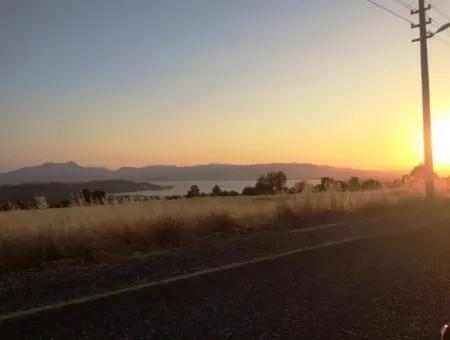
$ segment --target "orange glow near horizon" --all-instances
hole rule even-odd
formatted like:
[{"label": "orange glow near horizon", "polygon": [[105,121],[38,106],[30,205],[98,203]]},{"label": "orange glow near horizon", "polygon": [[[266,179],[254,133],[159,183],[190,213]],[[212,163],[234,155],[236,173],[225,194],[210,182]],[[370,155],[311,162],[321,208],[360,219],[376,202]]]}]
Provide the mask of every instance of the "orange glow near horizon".
[{"label": "orange glow near horizon", "polygon": [[433,146],[435,163],[437,169],[449,169],[450,165],[450,114],[447,115],[437,120],[433,130]]},{"label": "orange glow near horizon", "polygon": [[[286,2],[264,1],[207,1],[201,6],[188,6],[182,1],[141,1],[137,6],[125,6],[119,1],[111,1],[106,17],[103,6],[93,6],[88,17],[81,2],[43,1],[38,12],[23,6],[16,7],[22,21],[3,13],[6,27],[0,33],[5,43],[0,63],[3,85],[0,92],[0,172],[51,162],[74,161],[83,166],[100,166],[115,169],[123,166],[174,165],[184,166],[213,163],[240,164],[296,162],[406,173],[423,161],[421,77],[419,47],[409,41],[417,35],[398,19],[361,1],[300,1]],[[429,39],[431,99],[436,170],[440,175],[450,175],[450,106],[448,92],[450,85],[450,69],[447,46],[437,39]],[[440,6],[450,14],[450,3]]]},{"label": "orange glow near horizon", "polygon": [[[434,114],[432,135],[433,133],[433,154],[435,171],[442,176],[446,176],[450,175],[450,111],[439,110]],[[423,138],[422,125],[417,127],[416,134],[417,137],[415,151],[416,159],[419,161],[416,163],[423,163]]]}]

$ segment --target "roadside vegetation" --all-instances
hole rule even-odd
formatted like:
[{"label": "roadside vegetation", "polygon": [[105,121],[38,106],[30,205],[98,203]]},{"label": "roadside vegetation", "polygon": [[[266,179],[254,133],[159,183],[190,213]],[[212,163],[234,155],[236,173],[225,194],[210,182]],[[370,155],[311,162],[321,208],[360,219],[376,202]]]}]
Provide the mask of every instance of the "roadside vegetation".
[{"label": "roadside vegetation", "polygon": [[195,195],[187,195],[184,199],[174,200],[166,199],[137,202],[98,204],[103,196],[99,193],[83,192],[86,204],[57,209],[13,210],[0,213],[0,271],[10,271],[41,266],[53,261],[97,262],[113,260],[127,255],[144,252],[163,247],[183,246],[200,239],[238,235],[264,230],[278,230],[307,227],[316,224],[334,222],[342,218],[373,215],[378,216],[386,213],[418,208],[421,203],[420,186],[414,178],[409,177],[402,186],[383,186],[376,181],[366,188],[354,178],[347,182],[339,182],[327,178],[315,187],[310,187],[305,183],[296,185],[296,192],[285,188],[286,179],[283,173],[271,173],[259,178],[254,188],[256,195],[226,195],[216,186],[208,197],[204,197],[194,188]]}]

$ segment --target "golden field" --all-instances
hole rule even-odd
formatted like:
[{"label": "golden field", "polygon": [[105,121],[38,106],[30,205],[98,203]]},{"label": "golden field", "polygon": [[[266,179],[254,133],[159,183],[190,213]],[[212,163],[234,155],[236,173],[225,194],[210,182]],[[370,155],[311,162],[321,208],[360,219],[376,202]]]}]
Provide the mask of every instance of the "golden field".
[{"label": "golden field", "polygon": [[142,251],[156,247],[181,245],[199,237],[216,233],[220,234],[270,228],[301,227],[321,216],[333,214],[344,214],[370,210],[377,211],[396,206],[398,202],[412,196],[400,190],[378,190],[376,191],[309,193],[295,195],[219,197],[212,197],[172,200],[157,200],[106,205],[86,206],[78,206],[61,209],[21,210],[0,213],[0,263],[2,271],[37,266],[49,261],[65,259],[78,259],[86,261],[93,261],[113,255]]}]

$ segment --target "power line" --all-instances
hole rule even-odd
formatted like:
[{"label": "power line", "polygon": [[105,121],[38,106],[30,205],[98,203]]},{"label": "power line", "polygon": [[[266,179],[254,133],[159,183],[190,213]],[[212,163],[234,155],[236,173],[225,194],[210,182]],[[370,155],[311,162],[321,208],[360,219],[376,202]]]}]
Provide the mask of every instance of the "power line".
[{"label": "power line", "polygon": [[450,21],[450,16],[447,14],[442,10],[434,4],[432,4],[432,8],[438,13],[442,16],[447,20]]},{"label": "power line", "polygon": [[408,3],[407,1],[403,0],[393,0],[402,6],[410,10],[413,10],[413,6]]},{"label": "power line", "polygon": [[435,5],[432,1],[433,0],[430,0],[426,1],[426,4],[430,6],[438,13],[447,20],[449,20],[450,22],[450,16],[447,14],[441,9]]},{"label": "power line", "polygon": [[442,24],[437,20],[431,17],[426,17],[429,19],[431,19],[431,25],[436,28],[438,29],[442,27]]},{"label": "power line", "polygon": [[[439,29],[444,26],[443,25],[440,21],[439,21],[431,17],[427,17],[432,20],[431,25],[434,27],[438,29]],[[446,34],[450,37],[450,31],[446,30],[441,33]]]},{"label": "power line", "polygon": [[411,24],[415,24],[413,22],[400,14],[378,3],[372,0],[367,0],[368,2],[377,7],[397,17],[398,18]]},{"label": "power line", "polygon": [[439,28],[442,27],[442,24],[437,20],[431,17],[427,17],[432,20],[432,25]]},{"label": "power line", "polygon": [[440,36],[435,36],[435,39],[436,37],[439,41],[440,42],[450,48],[450,43],[446,40],[444,39]]}]

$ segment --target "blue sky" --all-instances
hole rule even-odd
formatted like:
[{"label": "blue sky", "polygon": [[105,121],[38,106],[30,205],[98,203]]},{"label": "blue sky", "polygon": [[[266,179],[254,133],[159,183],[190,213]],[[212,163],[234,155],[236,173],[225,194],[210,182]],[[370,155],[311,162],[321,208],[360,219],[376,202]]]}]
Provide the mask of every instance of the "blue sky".
[{"label": "blue sky", "polygon": [[[419,159],[412,147],[420,119],[420,89],[418,46],[409,43],[414,34],[407,24],[360,0],[207,1],[91,0],[48,0],[34,1],[0,0],[0,171],[47,161],[74,160],[83,164],[109,166],[156,164],[193,164],[215,162],[243,163],[277,161],[304,161],[362,167],[407,167]],[[434,105],[439,116],[447,115],[450,109],[447,101],[450,69],[447,63],[450,47],[432,41],[431,48]],[[409,17],[407,11],[388,0],[380,1]],[[326,147],[331,143],[340,149],[339,153]],[[450,6],[441,1],[441,7],[450,13]],[[404,149],[409,149],[401,158],[398,153]],[[374,128],[363,131],[368,124]]]}]

